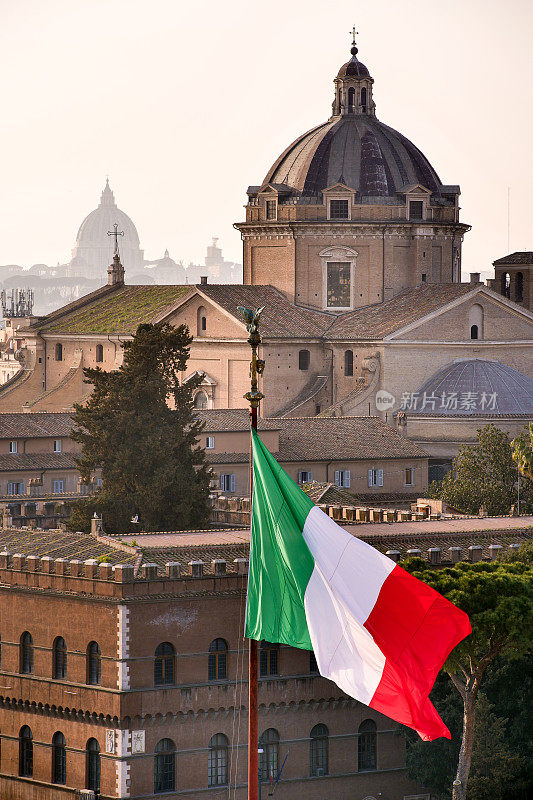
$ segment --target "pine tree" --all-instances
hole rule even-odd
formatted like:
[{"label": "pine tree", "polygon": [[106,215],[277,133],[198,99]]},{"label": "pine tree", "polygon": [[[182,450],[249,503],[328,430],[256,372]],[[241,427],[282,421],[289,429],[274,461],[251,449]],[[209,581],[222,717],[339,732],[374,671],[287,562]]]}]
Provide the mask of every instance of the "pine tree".
[{"label": "pine tree", "polygon": [[170,530],[204,526],[208,519],[209,473],[204,450],[197,444],[203,425],[194,418],[193,393],[201,380],[199,376],[180,384],[187,362],[192,339],[186,326],[173,327],[165,323],[140,325],[133,340],[124,343],[124,362],[118,370],[107,372],[99,368],[84,368],[85,381],[93,385],[94,390],[85,406],[75,405],[75,427],[72,438],[83,446],[78,464],[83,481],[89,482],[100,469],[104,484],[87,500],[79,504],[74,516],[77,526],[83,518],[86,525],[93,511],[102,514],[105,530],[120,534],[132,529],[131,518],[138,515],[139,528],[147,530]]}]

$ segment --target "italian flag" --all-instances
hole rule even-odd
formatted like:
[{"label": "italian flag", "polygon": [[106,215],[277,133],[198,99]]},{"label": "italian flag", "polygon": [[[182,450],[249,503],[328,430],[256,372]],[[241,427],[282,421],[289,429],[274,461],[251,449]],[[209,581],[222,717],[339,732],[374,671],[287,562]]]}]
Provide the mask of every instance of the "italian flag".
[{"label": "italian flag", "polygon": [[345,693],[394,720],[415,729],[424,741],[451,735],[428,697],[437,675],[449,653],[472,630],[467,615],[430,587],[412,576],[379,551],[344,530],[318,508],[279,465],[256,434],[253,430],[253,492],[251,541],[246,620],[246,637],[314,651],[320,674],[336,683]]}]

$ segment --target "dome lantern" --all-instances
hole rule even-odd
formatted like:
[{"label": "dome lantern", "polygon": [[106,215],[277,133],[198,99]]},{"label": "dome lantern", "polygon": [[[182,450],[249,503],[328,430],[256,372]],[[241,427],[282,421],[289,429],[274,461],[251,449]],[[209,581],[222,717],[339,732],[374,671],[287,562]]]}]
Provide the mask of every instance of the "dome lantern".
[{"label": "dome lantern", "polygon": [[372,97],[372,90],[373,80],[367,67],[357,59],[358,50],[355,39],[356,33],[354,25],[352,33],[351,59],[342,66],[334,80],[335,88],[335,96],[332,106],[333,117],[351,114],[367,114],[375,116],[375,104]]}]

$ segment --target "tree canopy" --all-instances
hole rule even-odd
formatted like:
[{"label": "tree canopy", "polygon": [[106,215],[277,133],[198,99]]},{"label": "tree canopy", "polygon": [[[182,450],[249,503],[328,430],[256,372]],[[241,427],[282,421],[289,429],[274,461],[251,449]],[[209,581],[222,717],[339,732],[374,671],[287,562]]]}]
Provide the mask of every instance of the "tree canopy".
[{"label": "tree canopy", "polygon": [[100,469],[103,483],[91,497],[79,504],[74,516],[77,525],[86,524],[94,511],[102,515],[106,531],[121,532],[132,529],[131,518],[138,517],[139,530],[169,530],[203,526],[208,518],[209,473],[204,451],[197,442],[203,426],[193,415],[193,394],[201,379],[198,375],[184,383],[179,381],[186,367],[192,339],[186,326],[173,327],[163,323],[140,325],[133,340],[124,343],[124,361],[118,370],[107,372],[99,368],[84,369],[85,378],[94,388],[86,406],[75,405],[75,427],[72,438],[83,446],[78,462],[82,479],[88,484]]},{"label": "tree canopy", "polygon": [[[517,506],[519,473],[508,434],[496,427],[491,423],[478,430],[476,443],[472,445],[464,445],[453,462],[451,471],[446,475],[441,483],[432,483],[429,492],[431,496],[444,500],[451,506],[464,513],[477,514],[482,505],[490,515],[508,514],[512,505]],[[533,511],[533,481],[524,474],[520,479],[520,511]]]},{"label": "tree canopy", "polygon": [[513,459],[517,462],[520,472],[527,478],[533,481],[533,422],[530,422],[528,428],[523,430],[520,436],[513,440],[512,444],[513,448]]},{"label": "tree canopy", "polygon": [[[452,732],[452,742],[438,740],[429,744],[412,742],[409,755],[409,771],[444,797],[450,797],[450,773],[452,764],[457,763],[456,779],[461,783],[453,788],[452,797],[458,800],[468,796],[469,800],[518,800],[521,794],[509,795],[506,777],[512,773],[524,783],[527,758],[511,749],[506,737],[511,718],[520,715],[518,698],[522,697],[524,687],[516,691],[514,705],[507,694],[507,706],[499,705],[498,692],[494,690],[494,679],[499,669],[502,675],[507,670],[507,684],[512,671],[514,663],[524,664],[531,649],[533,625],[533,571],[530,548],[526,547],[522,553],[508,562],[464,563],[438,569],[417,558],[404,565],[414,575],[432,586],[469,615],[473,632],[454,649],[444,667],[451,684],[441,676],[435,688],[435,700]],[[491,747],[493,761],[488,769],[486,747]],[[469,779],[471,764],[473,768],[471,785]],[[500,793],[496,793],[496,786],[502,787]]]}]

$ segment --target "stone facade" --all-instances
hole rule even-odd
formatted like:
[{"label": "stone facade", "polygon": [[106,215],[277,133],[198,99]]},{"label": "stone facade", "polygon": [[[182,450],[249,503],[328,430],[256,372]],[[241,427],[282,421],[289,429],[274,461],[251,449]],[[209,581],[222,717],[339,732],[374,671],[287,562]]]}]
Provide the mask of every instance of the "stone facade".
[{"label": "stone facade", "polygon": [[[193,578],[187,568],[181,577],[165,577],[148,566],[143,572],[150,578],[133,580],[133,567],[102,564],[0,554],[0,608],[2,648],[0,703],[1,758],[0,791],[3,800],[54,800],[77,797],[79,788],[90,786],[88,744],[96,739],[101,798],[157,797],[154,772],[158,742],[171,739],[170,761],[175,769],[174,783],[163,785],[168,797],[227,797],[229,783],[236,786],[236,797],[244,800],[246,793],[246,657],[241,625],[247,575],[231,570],[226,574]],[[281,647],[276,664],[260,680],[259,733],[273,728],[279,735],[279,743],[268,752],[277,770],[289,752],[278,791],[281,797],[314,798],[333,795],[341,800],[384,792],[402,798],[415,793],[418,787],[407,778],[404,760],[404,740],[398,725],[347,697],[313,671],[308,652]],[[323,776],[313,776],[310,761],[311,732],[317,724],[326,725],[328,757],[323,762]],[[375,756],[367,763],[358,760],[359,727],[365,719],[375,722]],[[172,680],[160,686],[154,654],[163,641],[172,645]],[[52,740],[59,731],[66,743],[64,784],[54,784]],[[29,776],[19,776],[22,726],[30,727],[34,765]],[[210,644],[219,638],[226,642],[225,667],[217,676],[209,669]],[[66,647],[66,673],[54,678],[54,645],[62,636]],[[218,756],[218,770],[209,769],[212,737],[222,734],[223,747]],[[91,643],[97,643],[99,669],[91,676],[87,655]],[[31,668],[21,662],[24,633],[31,634]]]}]

